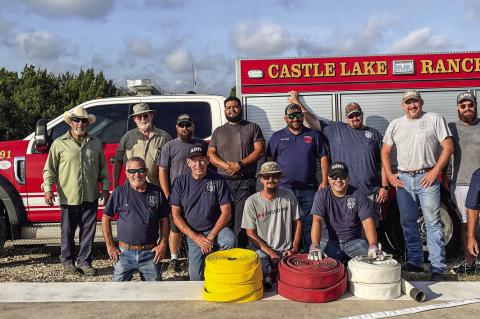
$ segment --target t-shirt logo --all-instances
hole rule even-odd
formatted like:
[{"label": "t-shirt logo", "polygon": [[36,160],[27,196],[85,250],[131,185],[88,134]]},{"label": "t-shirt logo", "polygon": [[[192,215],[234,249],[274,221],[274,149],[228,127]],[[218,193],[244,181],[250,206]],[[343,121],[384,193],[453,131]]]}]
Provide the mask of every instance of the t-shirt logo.
[{"label": "t-shirt logo", "polygon": [[355,198],[348,198],[347,201],[347,205],[348,209],[354,209],[356,206],[356,202]]},{"label": "t-shirt logo", "polygon": [[311,144],[313,140],[314,139],[310,136],[304,136],[304,138],[303,138],[305,143]]},{"label": "t-shirt logo", "polygon": [[209,192],[214,192],[216,187],[215,186],[214,182],[212,181],[208,181],[206,185],[206,190]]},{"label": "t-shirt logo", "polygon": [[159,196],[154,194],[150,194],[148,197],[148,206],[151,208],[157,208],[159,203]]},{"label": "t-shirt logo", "polygon": [[365,133],[365,137],[369,139],[371,139],[373,137],[373,133],[370,131],[366,131]]}]

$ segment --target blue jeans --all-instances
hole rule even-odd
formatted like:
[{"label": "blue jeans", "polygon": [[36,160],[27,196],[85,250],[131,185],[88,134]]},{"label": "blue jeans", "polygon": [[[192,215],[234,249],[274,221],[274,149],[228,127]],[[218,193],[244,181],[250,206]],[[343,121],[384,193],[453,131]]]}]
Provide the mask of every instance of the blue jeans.
[{"label": "blue jeans", "polygon": [[114,265],[113,281],[131,281],[134,272],[139,270],[142,281],[158,281],[160,270],[160,265],[154,262],[154,253],[150,250],[136,251],[138,250],[130,250],[120,247],[121,253],[118,260]]},{"label": "blue jeans", "polygon": [[[265,275],[269,274],[272,269],[272,261],[270,256],[268,255],[263,251],[262,250],[252,246],[251,249],[255,251],[259,258],[261,263],[262,268],[262,272],[265,278]],[[283,253],[278,251],[275,251],[280,255],[278,256],[283,257]]]},{"label": "blue jeans", "polygon": [[[202,254],[201,250],[193,240],[187,237],[188,250],[189,268],[190,281],[200,281],[204,280],[205,257],[207,256]],[[214,250],[224,250],[233,248],[235,245],[235,235],[233,231],[228,227],[224,227],[218,234],[215,240],[214,246]],[[202,233],[206,235],[210,232],[207,231]]]},{"label": "blue jeans", "polygon": [[423,267],[424,259],[422,242],[417,222],[419,217],[418,210],[419,204],[422,210],[426,227],[427,235],[427,243],[429,252],[430,272],[438,272],[442,273],[446,268],[445,261],[445,247],[443,230],[440,215],[440,185],[438,180],[428,188],[420,187],[420,181],[426,174],[420,174],[413,176],[406,173],[399,174],[399,180],[405,184],[404,188],[398,188],[396,192],[400,215],[400,221],[403,229],[407,250],[407,261],[411,264],[419,267]]},{"label": "blue jeans", "polygon": [[302,210],[302,214],[300,219],[302,224],[302,245],[303,251],[308,253],[311,243],[311,234],[312,220],[311,209],[313,205],[314,198],[316,191],[313,189],[292,189]]},{"label": "blue jeans", "polygon": [[356,256],[362,255],[366,255],[368,252],[368,245],[365,239],[340,240],[324,239],[322,238],[320,242],[320,247],[328,257],[338,260],[342,262],[345,262],[352,258]]}]

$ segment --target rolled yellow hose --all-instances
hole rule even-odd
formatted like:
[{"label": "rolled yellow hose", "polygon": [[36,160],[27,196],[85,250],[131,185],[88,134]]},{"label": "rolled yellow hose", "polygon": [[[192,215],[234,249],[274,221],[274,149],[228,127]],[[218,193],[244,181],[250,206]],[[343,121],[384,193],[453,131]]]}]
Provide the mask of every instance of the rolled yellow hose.
[{"label": "rolled yellow hose", "polygon": [[233,302],[240,303],[259,300],[263,297],[263,290],[262,281],[263,279],[261,265],[257,255],[253,250],[235,248],[233,249],[215,252],[207,256],[205,260],[205,266],[204,299],[208,301],[221,302]]}]

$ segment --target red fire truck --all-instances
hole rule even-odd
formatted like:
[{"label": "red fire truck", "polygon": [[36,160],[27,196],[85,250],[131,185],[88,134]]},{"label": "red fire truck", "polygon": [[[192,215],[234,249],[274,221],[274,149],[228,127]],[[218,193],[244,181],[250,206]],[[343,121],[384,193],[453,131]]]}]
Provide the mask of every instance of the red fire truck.
[{"label": "red fire truck", "polygon": [[[49,122],[40,119],[35,132],[21,140],[0,142],[0,249],[2,249],[6,240],[13,240],[13,244],[59,243],[60,213],[58,198],[55,206],[50,207],[44,203],[44,194],[40,186],[43,182],[42,173],[48,152],[48,147],[53,140],[68,131],[62,115]],[[104,151],[109,167],[110,176],[112,177],[113,157],[119,141],[123,134],[136,125],[129,118],[134,104],[146,101],[155,112],[154,125],[168,132],[171,136],[176,137],[175,122],[178,114],[189,113],[197,123],[195,133],[198,138],[210,139],[213,130],[225,122],[223,107],[224,96],[188,94],[185,95],[166,96],[158,95],[142,96],[138,95],[113,98],[95,99],[80,105],[96,116],[96,122],[89,127],[89,134],[97,137],[102,141]],[[152,92],[154,88],[149,80],[130,80],[131,88],[137,91]],[[101,226],[99,226],[96,233],[97,239],[102,237]],[[100,203],[98,216],[99,220],[103,211],[103,203]]]},{"label": "red fire truck", "polygon": [[[236,59],[236,85],[237,93],[245,106],[246,118],[260,125],[266,138],[270,137],[273,132],[284,127],[283,112],[287,102],[287,92],[293,90],[300,92],[304,102],[317,116],[331,120],[342,121],[344,107],[350,102],[358,102],[364,112],[365,125],[376,128],[383,134],[391,120],[404,115],[400,106],[403,92],[408,89],[420,90],[425,103],[424,110],[439,113],[449,122],[457,120],[456,97],[460,91],[470,90],[476,94],[480,91],[480,52],[464,52],[458,53],[385,55],[264,59]],[[442,200],[441,213],[447,245],[447,254],[455,253],[458,249],[460,241],[459,237],[460,221],[446,189],[442,189]],[[404,251],[403,231],[400,226],[398,208],[393,195],[384,207],[382,225],[386,242],[394,249],[400,252]],[[418,224],[426,246],[426,231],[421,211],[419,212]]]}]

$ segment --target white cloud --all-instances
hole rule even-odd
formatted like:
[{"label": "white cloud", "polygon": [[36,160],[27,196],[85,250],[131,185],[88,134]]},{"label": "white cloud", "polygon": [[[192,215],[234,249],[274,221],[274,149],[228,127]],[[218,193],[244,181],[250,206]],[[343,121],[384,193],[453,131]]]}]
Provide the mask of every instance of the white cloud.
[{"label": "white cloud", "polygon": [[362,54],[367,53],[377,52],[379,48],[384,40],[384,34],[387,28],[391,26],[395,19],[387,15],[382,15],[378,16],[373,16],[369,18],[367,24],[354,29],[352,30],[358,30],[349,35],[344,39],[335,39],[337,43],[342,43],[339,47],[340,51],[345,54],[354,53]]},{"label": "white cloud", "polygon": [[129,55],[133,56],[135,58],[147,58],[152,56],[155,50],[152,45],[152,41],[150,39],[144,38],[132,38],[126,40],[126,51],[127,49]]},{"label": "white cloud", "polygon": [[31,10],[41,15],[57,17],[65,17],[76,16],[88,19],[96,19],[105,17],[112,9],[114,4],[114,0],[20,0]]},{"label": "white cloud", "polygon": [[167,55],[164,62],[169,70],[174,73],[182,73],[191,72],[192,69],[193,59],[190,53],[183,49],[176,49]]},{"label": "white cloud", "polygon": [[59,44],[64,43],[64,41],[55,35],[51,33],[45,32],[32,32],[28,33],[21,33],[17,34],[15,40],[18,50],[24,55],[29,58],[35,58],[43,60],[51,60],[58,59],[62,55],[66,53],[65,49]]},{"label": "white cloud", "polygon": [[437,51],[441,51],[455,48],[464,47],[461,43],[447,39],[440,35],[435,35],[430,28],[427,27],[413,31],[401,39],[396,42],[388,51],[395,52],[402,52]]},{"label": "white cloud", "polygon": [[243,53],[256,56],[275,55],[281,54],[291,49],[296,45],[298,41],[278,24],[272,23],[267,23],[243,22],[236,25],[231,35],[232,42],[235,48]]}]

